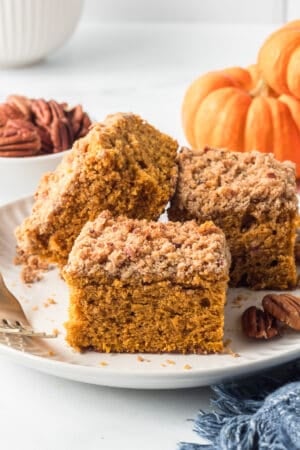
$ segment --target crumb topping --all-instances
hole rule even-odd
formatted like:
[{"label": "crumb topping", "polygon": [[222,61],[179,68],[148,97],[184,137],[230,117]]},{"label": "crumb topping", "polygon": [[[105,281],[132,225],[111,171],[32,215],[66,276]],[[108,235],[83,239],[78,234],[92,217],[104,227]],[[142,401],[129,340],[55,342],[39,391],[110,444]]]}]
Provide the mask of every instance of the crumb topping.
[{"label": "crumb topping", "polygon": [[179,178],[175,200],[177,208],[186,210],[194,217],[198,217],[203,220],[212,219],[225,213],[238,213],[246,211],[250,204],[254,204],[258,213],[265,211],[280,211],[283,205],[286,210],[297,211],[297,202],[295,178],[295,167],[293,163],[288,161],[282,162],[277,161],[272,154],[255,151],[242,153],[206,148],[199,150],[191,150],[187,148],[183,148],[177,158],[179,169]]},{"label": "crumb topping", "polygon": [[21,272],[20,276],[22,281],[26,284],[30,284],[39,281],[43,278],[43,273],[48,271],[52,269],[53,267],[47,263],[41,260],[37,255],[33,255],[27,254],[19,248],[17,248],[17,252],[16,256],[14,260],[14,264],[23,266]]},{"label": "crumb topping", "polygon": [[210,221],[200,226],[193,221],[189,221],[184,223],[172,222],[165,223],[131,219],[121,216],[114,218],[110,212],[104,210],[95,221],[86,223],[76,241],[70,254],[68,263],[64,270],[65,274],[72,274],[76,276],[90,276],[102,274],[107,277],[112,277],[124,280],[137,278],[146,283],[165,279],[181,283],[197,283],[200,277],[217,277],[224,279],[228,276],[229,257],[223,232]]}]

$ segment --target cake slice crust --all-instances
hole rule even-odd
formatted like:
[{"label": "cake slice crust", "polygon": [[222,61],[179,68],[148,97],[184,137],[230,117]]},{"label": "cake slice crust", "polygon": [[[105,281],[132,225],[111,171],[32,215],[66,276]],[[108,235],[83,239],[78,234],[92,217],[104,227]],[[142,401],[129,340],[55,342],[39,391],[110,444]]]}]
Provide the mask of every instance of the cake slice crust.
[{"label": "cake slice crust", "polygon": [[176,141],[160,132],[136,115],[119,113],[108,117],[105,121],[94,125],[87,136],[76,142],[71,152],[65,155],[62,162],[53,173],[46,174],[42,179],[36,194],[32,214],[15,230],[20,251],[26,254],[34,254],[47,261],[65,265],[74,241],[84,224],[89,220],[93,220],[102,210],[109,209],[116,215],[125,214],[130,217],[153,219],[157,219],[163,211],[175,188],[177,172],[175,160],[178,145]]}]

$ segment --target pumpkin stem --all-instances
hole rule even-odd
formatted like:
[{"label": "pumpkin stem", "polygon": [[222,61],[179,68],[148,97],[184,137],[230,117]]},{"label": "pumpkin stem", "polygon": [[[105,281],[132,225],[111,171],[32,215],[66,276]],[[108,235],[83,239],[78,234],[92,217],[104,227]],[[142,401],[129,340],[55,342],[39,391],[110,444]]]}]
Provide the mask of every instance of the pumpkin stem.
[{"label": "pumpkin stem", "polygon": [[259,79],[258,83],[256,85],[249,93],[252,97],[261,96],[263,95],[266,96],[270,95],[270,91],[269,87],[263,79]]}]

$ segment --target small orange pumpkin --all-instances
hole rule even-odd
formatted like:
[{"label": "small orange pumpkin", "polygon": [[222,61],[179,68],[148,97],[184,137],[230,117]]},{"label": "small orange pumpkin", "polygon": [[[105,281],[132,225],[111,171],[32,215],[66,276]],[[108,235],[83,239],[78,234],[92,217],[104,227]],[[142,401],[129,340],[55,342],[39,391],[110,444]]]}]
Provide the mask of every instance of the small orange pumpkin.
[{"label": "small orange pumpkin", "polygon": [[279,94],[285,94],[292,95],[300,99],[300,19],[289,23],[279,29],[270,35],[264,43],[261,48],[258,55],[258,65],[264,80],[269,86]]},{"label": "small orange pumpkin", "polygon": [[300,101],[289,95],[278,96],[262,82],[257,66],[253,65],[246,69],[235,67],[208,73],[195,80],[188,89],[183,102],[182,113],[183,127],[187,140],[193,148],[201,148],[206,146],[227,148],[234,151],[250,151],[255,149],[264,152],[273,152],[278,161],[291,160],[295,162],[297,167],[297,176],[300,177]]}]

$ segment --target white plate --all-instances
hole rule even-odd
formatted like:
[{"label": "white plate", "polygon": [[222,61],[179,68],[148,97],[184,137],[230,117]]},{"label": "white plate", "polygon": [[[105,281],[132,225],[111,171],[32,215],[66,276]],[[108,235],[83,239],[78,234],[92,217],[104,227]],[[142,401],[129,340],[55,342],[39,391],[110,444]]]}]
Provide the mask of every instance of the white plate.
[{"label": "white plate", "polygon": [[[56,270],[48,271],[43,280],[30,286],[24,285],[20,280],[20,267],[13,264],[16,243],[13,232],[15,228],[30,211],[32,202],[29,197],[4,206],[0,208],[0,267],[9,288],[20,300],[29,319],[35,329],[49,331],[57,328],[60,333],[56,339],[43,341],[42,346],[36,345],[33,340],[24,341],[2,338],[0,352],[21,364],[54,375],[83,382],[109,386],[150,389],[191,387],[211,384],[273,366],[300,356],[300,333],[288,332],[282,338],[269,341],[257,342],[244,338],[240,328],[240,317],[243,310],[255,303],[259,304],[264,292],[252,292],[246,289],[231,289],[228,294],[225,321],[225,340],[230,340],[230,348],[238,357],[232,354],[214,355],[205,355],[149,354],[145,355],[129,354],[104,354],[93,352],[82,354],[77,353],[68,346],[64,339],[65,332],[63,324],[67,318],[68,295],[66,286]],[[235,301],[239,295],[243,299]],[[300,296],[299,288],[295,293]],[[56,303],[51,303],[50,299],[54,299]]]}]

